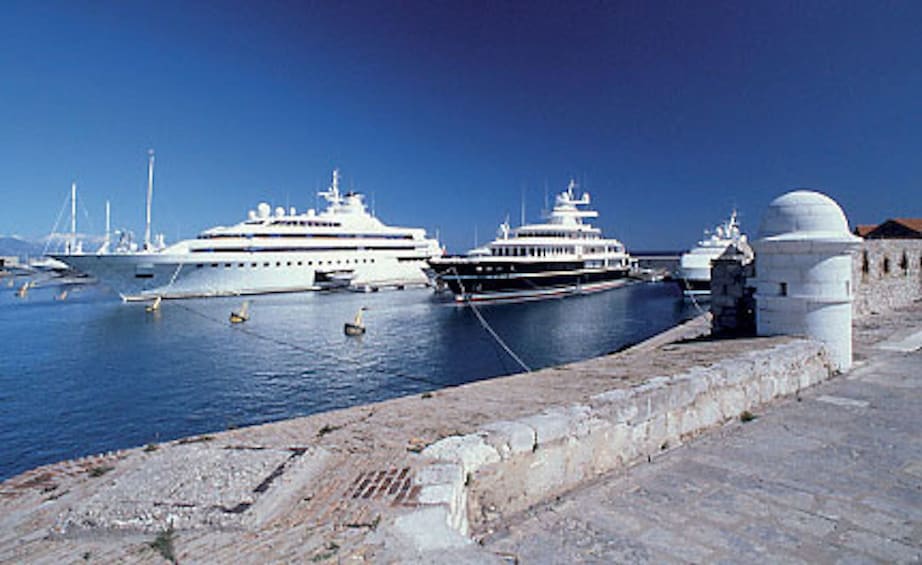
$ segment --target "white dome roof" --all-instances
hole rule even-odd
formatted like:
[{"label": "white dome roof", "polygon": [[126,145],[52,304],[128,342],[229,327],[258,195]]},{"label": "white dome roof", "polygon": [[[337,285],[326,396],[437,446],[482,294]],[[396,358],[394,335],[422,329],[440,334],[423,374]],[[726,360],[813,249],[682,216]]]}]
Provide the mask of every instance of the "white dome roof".
[{"label": "white dome roof", "polygon": [[772,240],[838,240],[849,241],[855,238],[850,233],[844,212],[834,200],[821,193],[808,190],[797,190],[785,194],[772,201],[764,215],[759,229],[758,238]]}]

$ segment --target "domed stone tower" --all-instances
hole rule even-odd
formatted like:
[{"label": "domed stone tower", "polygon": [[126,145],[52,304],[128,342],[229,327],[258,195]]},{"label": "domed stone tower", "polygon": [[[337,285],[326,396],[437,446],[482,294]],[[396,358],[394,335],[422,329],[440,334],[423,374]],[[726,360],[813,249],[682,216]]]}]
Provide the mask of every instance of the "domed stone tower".
[{"label": "domed stone tower", "polygon": [[778,197],[771,203],[762,220],[757,239],[753,244],[756,266],[756,329],[758,335],[801,335],[811,337],[825,343],[834,364],[839,370],[847,370],[852,364],[852,311],[851,250],[862,241],[850,233],[845,215],[836,202],[824,194],[807,190],[797,190]]}]

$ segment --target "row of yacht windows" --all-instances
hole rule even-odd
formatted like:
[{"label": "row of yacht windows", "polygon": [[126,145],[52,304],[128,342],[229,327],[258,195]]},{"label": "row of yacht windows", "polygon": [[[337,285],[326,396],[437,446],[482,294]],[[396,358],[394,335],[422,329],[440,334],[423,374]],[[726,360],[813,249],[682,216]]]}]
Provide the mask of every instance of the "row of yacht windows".
[{"label": "row of yacht windows", "polygon": [[[506,246],[502,247],[493,247],[490,252],[494,256],[537,257],[568,255],[572,255],[576,253],[576,248],[571,246],[551,247],[523,247]],[[593,254],[611,252],[619,252],[623,250],[619,247],[615,246],[609,247],[602,246],[598,247],[583,247],[583,254]]]},{"label": "row of yacht windows", "polygon": [[599,233],[576,231],[578,232],[517,232],[516,235],[519,238],[556,238],[579,239],[600,239],[601,235]]},{"label": "row of yacht windows", "polygon": [[[330,260],[306,261],[290,261],[284,262],[278,261],[274,263],[275,268],[284,266],[291,267],[295,266],[300,267],[306,266],[311,267],[315,265],[319,267],[325,265],[341,265],[375,263],[375,258],[365,258],[361,259]],[[210,268],[216,268],[220,267],[229,268],[234,267],[235,263],[211,263]],[[261,266],[266,268],[273,267],[273,262],[262,262]],[[260,267],[259,262],[251,262],[248,267],[255,268]],[[236,263],[237,268],[246,268],[248,263]],[[195,268],[204,268],[210,264],[198,263]]]},{"label": "row of yacht windows", "polygon": [[[305,220],[275,220],[267,223],[270,225],[300,226],[304,227],[341,227],[341,223],[329,221]],[[246,225],[265,225],[266,221],[262,219],[255,219],[243,222]]]},{"label": "row of yacht windows", "polygon": [[409,234],[316,234],[294,233],[269,233],[265,234],[243,233],[206,233],[198,236],[198,239],[244,238],[251,239],[255,237],[278,238],[310,238],[333,239],[354,239],[361,238],[376,239],[399,240],[410,240],[414,237]]}]

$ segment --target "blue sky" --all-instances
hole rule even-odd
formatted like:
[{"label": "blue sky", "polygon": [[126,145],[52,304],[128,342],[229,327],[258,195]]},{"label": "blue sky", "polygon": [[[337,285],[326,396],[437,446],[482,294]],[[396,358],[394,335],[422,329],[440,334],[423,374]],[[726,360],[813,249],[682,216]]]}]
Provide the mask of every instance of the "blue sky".
[{"label": "blue sky", "polygon": [[755,233],[761,213],[773,197],[799,186],[822,190],[841,202],[851,223],[872,223],[896,216],[922,217],[922,2],[556,2],[325,2],[13,2],[0,5],[0,233],[39,236],[48,233],[75,179],[81,195],[81,230],[102,232],[105,200],[112,200],[113,224],[143,233],[147,148],[157,151],[154,227],[172,241],[213,225],[238,222],[259,201],[313,208],[316,190],[327,184],[331,167],[341,167],[346,186],[366,192],[384,222],[436,229],[454,253],[472,246],[476,226],[482,243],[508,214],[516,222],[524,193],[527,218],[536,220],[547,186],[551,195],[575,176],[592,195],[602,229],[637,250],[686,248],[736,205],[748,230]]}]

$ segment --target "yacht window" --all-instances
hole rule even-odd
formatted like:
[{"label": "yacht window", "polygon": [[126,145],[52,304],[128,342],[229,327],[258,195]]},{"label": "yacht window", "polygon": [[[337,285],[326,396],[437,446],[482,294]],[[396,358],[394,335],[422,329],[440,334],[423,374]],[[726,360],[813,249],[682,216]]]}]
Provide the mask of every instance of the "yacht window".
[{"label": "yacht window", "polygon": [[312,261],[308,261],[308,266],[312,266],[313,264],[313,262]]},{"label": "yacht window", "polygon": [[302,261],[298,261],[297,263],[297,267],[298,265],[299,267],[303,265],[303,262]]},{"label": "yacht window", "polygon": [[263,266],[265,267],[269,267],[270,265],[270,263],[268,262],[264,262]]},{"label": "yacht window", "polygon": [[196,264],[196,268],[201,268],[205,265],[201,264]]},{"label": "yacht window", "polygon": [[218,267],[218,264],[217,263],[213,263],[212,262],[211,267],[214,268]]},{"label": "yacht window", "polygon": [[258,264],[254,262],[255,263],[251,263],[251,268],[255,268],[259,265]]},{"label": "yacht window", "polygon": [[238,266],[238,268],[242,268],[246,266],[245,265],[244,263],[239,263]]}]

